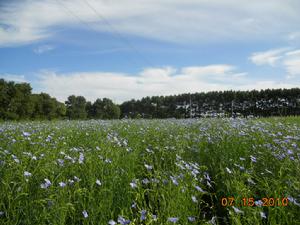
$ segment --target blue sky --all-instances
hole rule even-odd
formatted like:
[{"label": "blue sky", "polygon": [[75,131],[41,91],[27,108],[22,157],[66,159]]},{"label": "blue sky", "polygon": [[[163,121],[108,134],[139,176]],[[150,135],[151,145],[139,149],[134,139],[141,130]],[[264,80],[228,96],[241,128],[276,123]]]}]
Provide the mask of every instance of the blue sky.
[{"label": "blue sky", "polygon": [[39,0],[27,0],[23,1],[0,1],[0,77],[18,82],[30,82],[34,92],[46,92],[63,102],[71,94],[82,95],[92,101],[98,98],[108,97],[118,102],[150,95],[162,95],[219,90],[246,90],[270,88],[291,88],[300,86],[300,2],[296,0],[251,1],[231,0],[184,0],[123,0],[122,2],[113,0]]}]

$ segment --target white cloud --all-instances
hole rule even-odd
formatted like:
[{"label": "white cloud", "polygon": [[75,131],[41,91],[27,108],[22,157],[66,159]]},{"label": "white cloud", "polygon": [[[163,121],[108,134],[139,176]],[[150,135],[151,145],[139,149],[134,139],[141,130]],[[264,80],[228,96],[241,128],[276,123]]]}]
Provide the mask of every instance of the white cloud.
[{"label": "white cloud", "polygon": [[[30,27],[23,26],[22,24],[12,24],[7,22],[8,26],[6,27],[2,27],[0,23],[0,47],[3,46],[13,46],[31,43],[35,41],[38,41],[43,39],[47,37],[49,35],[44,31],[41,30],[43,29],[34,29]],[[0,12],[0,20],[2,23],[3,17],[3,15],[1,15],[1,9]]]},{"label": "white cloud", "polygon": [[186,67],[182,69],[182,73],[187,74],[189,74],[199,76],[206,76],[211,74],[214,75],[223,75],[231,72],[236,68],[230,65],[221,64],[219,65],[213,65],[198,67]]},{"label": "white cloud", "polygon": [[294,57],[300,57],[300,48],[299,50],[295,50],[291,51],[285,53],[286,56],[292,57],[296,56]]},{"label": "white cloud", "polygon": [[97,72],[86,72],[63,74],[47,71],[42,73],[38,82],[39,89],[34,91],[42,91],[48,93],[61,101],[65,101],[70,94],[83,95],[89,100],[93,101],[97,98],[107,97],[119,103],[134,98],[138,99],[146,96],[167,95],[194,92],[202,92],[224,90],[243,90],[273,88],[296,87],[297,83],[288,83],[264,80],[255,80],[247,78],[246,73],[239,73],[236,68],[230,65],[224,65],[215,65],[186,67],[177,69],[172,67],[154,68],[149,68],[145,69],[138,74],[111,73]]},{"label": "white cloud", "polygon": [[43,53],[51,51],[55,49],[55,47],[51,45],[43,45],[39,46],[33,50],[36,54],[43,54]]},{"label": "white cloud", "polygon": [[251,55],[250,60],[257,65],[262,65],[266,64],[271,66],[275,66],[276,65],[284,69],[287,73],[286,78],[294,78],[299,76],[300,78],[300,49],[292,50],[289,48],[281,48],[277,49],[272,49],[264,52],[260,52],[254,53]]},{"label": "white cloud", "polygon": [[274,49],[266,51],[253,53],[250,57],[249,59],[255,64],[258,65],[262,65],[267,64],[271,66],[275,66],[278,61],[283,57],[282,53],[288,52],[289,48],[280,48],[278,49]]},{"label": "white cloud", "polygon": [[287,52],[286,57],[283,61],[283,65],[288,73],[287,78],[291,78],[300,77],[300,50],[296,50],[296,51]]},{"label": "white cloud", "polygon": [[[106,1],[87,0],[94,9],[113,26],[109,26],[82,0],[66,0],[62,1],[46,0],[30,0],[28,1],[14,1],[3,3],[0,9],[0,46],[24,44],[48,38],[56,34],[55,27],[79,27],[89,30],[91,25],[94,30],[109,32],[117,30],[121,33],[125,33],[162,40],[188,43],[192,42],[225,41],[259,39],[267,40],[281,37],[283,33],[289,33],[291,38],[298,34],[292,32],[299,30],[300,18],[298,13],[300,9],[300,2],[293,0],[284,0],[268,1],[254,0],[250,1],[244,0],[228,0],[224,1],[212,0],[141,0]],[[90,24],[89,26],[80,23],[77,18]]]},{"label": "white cloud", "polygon": [[27,82],[24,75],[20,75],[10,74],[4,73],[6,74],[0,74],[0,78],[5,79],[6,81],[10,81],[19,82],[17,83]]}]

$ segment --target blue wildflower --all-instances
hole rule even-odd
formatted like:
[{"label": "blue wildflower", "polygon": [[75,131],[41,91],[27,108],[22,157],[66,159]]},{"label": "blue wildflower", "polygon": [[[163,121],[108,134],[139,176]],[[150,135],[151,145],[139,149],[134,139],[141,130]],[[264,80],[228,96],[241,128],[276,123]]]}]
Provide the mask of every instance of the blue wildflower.
[{"label": "blue wildflower", "polygon": [[196,220],[196,218],[191,216],[189,216],[188,219],[189,222],[195,222]]},{"label": "blue wildflower", "polygon": [[126,220],[124,217],[120,216],[118,216],[118,223],[122,224],[120,225],[125,225],[130,224],[131,221],[130,220]]},{"label": "blue wildflower", "polygon": [[86,210],[85,210],[83,211],[82,212],[82,213],[85,219],[86,218],[88,217],[88,214]]},{"label": "blue wildflower", "polygon": [[111,220],[107,223],[110,225],[116,225],[117,223],[113,220]]},{"label": "blue wildflower", "polygon": [[140,221],[141,220],[142,221],[146,220],[147,215],[147,211],[146,210],[142,210],[141,213]]},{"label": "blue wildflower", "polygon": [[46,178],[45,180],[44,178],[45,183],[43,183],[39,186],[41,186],[41,188],[46,189],[51,185],[51,181],[50,180]]},{"label": "blue wildflower", "polygon": [[177,223],[179,219],[178,217],[171,217],[167,219],[169,220],[168,221],[172,223]]}]

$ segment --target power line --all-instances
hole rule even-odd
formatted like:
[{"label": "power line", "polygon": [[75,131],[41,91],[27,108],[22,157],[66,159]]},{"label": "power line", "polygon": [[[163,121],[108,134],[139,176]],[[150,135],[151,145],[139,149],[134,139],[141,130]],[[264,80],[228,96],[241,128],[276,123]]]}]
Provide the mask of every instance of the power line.
[{"label": "power line", "polygon": [[[96,10],[86,1],[84,1],[89,8],[93,10],[96,14],[106,25],[110,27],[113,32],[115,37],[117,37],[121,40],[126,44],[128,45],[128,47],[138,54],[140,56],[139,58],[144,60],[144,62],[152,67],[152,63],[151,63],[141,54],[137,48],[136,48],[126,39],[109,23],[107,19],[103,16]],[[100,32],[92,26],[87,22],[83,20],[77,15],[69,9],[66,5],[61,2],[63,1],[56,0],[57,3],[63,7],[66,12],[76,19],[85,26],[96,32]],[[136,62],[137,64],[137,61]]]},{"label": "power line", "polygon": [[101,20],[111,29],[112,33],[114,33],[115,37],[119,38],[122,41],[126,44],[135,52],[139,55],[141,59],[142,59],[148,64],[152,67],[154,67],[152,63],[143,55],[141,53],[132,43],[119,32],[115,29],[113,25],[101,14],[86,0],[84,0],[84,1],[89,8],[97,15],[100,19]]},{"label": "power line", "polygon": [[57,4],[58,2],[60,6],[61,5],[65,10],[67,12],[72,16],[76,18],[79,22],[93,30],[97,32],[99,32],[95,29],[93,28],[95,27],[90,26],[88,23],[83,20],[68,8],[60,1],[58,0],[56,0]]}]

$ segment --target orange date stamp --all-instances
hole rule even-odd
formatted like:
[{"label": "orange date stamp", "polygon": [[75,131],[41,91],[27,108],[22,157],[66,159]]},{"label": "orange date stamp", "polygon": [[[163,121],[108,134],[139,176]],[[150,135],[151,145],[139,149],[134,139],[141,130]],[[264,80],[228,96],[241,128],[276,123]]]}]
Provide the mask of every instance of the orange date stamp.
[{"label": "orange date stamp", "polygon": [[283,207],[288,206],[288,203],[289,201],[287,197],[276,198],[270,197],[264,197],[260,199],[256,199],[256,200],[252,197],[247,198],[245,197],[241,198],[243,199],[238,200],[233,197],[224,197],[222,198],[221,199],[221,205],[224,207],[230,206],[234,206],[247,207],[245,206],[253,207],[257,206],[270,207],[278,207],[276,206]]}]

